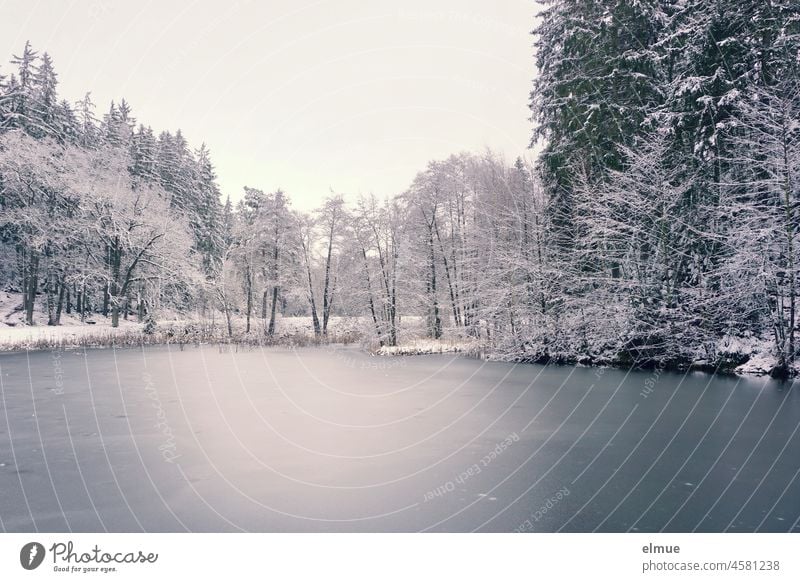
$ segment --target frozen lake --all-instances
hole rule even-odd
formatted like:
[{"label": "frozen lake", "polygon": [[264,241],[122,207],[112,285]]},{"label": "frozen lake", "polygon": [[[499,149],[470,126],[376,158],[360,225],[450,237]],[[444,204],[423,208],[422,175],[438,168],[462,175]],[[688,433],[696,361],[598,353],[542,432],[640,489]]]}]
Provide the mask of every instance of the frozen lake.
[{"label": "frozen lake", "polygon": [[493,363],[452,356],[374,358],[354,348],[271,349],[228,352],[210,346],[24,353],[0,353],[0,525],[4,531],[580,531],[800,531],[800,398],[797,387],[768,379]]}]

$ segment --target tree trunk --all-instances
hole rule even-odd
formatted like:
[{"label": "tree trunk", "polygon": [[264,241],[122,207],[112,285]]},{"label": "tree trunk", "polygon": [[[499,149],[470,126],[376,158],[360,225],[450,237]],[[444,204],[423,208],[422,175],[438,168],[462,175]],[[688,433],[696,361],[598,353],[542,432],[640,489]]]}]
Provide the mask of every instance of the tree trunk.
[{"label": "tree trunk", "polygon": [[280,239],[280,231],[279,222],[276,220],[276,226],[274,231],[272,265],[273,272],[272,272],[274,283],[272,289],[272,294],[270,312],[270,318],[267,333],[271,338],[274,334],[275,330],[277,301],[279,293],[280,271],[279,263],[280,255],[279,251]]},{"label": "tree trunk", "polygon": [[376,314],[372,292],[369,270],[369,265],[365,248],[361,248],[364,265],[366,285],[368,300],[368,306],[376,332],[376,336],[381,347],[384,345],[379,322]]},{"label": "tree trunk", "polygon": [[119,316],[120,304],[118,295],[120,292],[120,279],[121,253],[119,237],[115,237],[112,244],[109,248],[109,258],[111,262],[111,281],[108,289],[109,299],[111,303],[112,315],[112,327],[115,328],[119,326]]},{"label": "tree trunk", "polygon": [[63,307],[64,304],[65,292],[68,293],[67,285],[66,285],[63,280],[59,282],[59,290],[57,303],[56,308],[54,325],[60,325],[60,321]]},{"label": "tree trunk", "polygon": [[88,305],[88,301],[86,297],[86,284],[84,279],[81,285],[81,289],[79,293],[79,298],[78,302],[80,315],[80,319],[82,323],[85,321],[85,317]]},{"label": "tree trunk", "polygon": [[430,232],[429,242],[430,256],[430,268],[428,288],[431,298],[431,309],[429,319],[429,331],[433,339],[440,339],[442,332],[442,326],[439,309],[437,294],[436,268],[435,261],[435,251],[434,246],[433,233]]},{"label": "tree trunk", "polygon": [[245,271],[246,299],[246,333],[250,333],[250,325],[253,301],[252,286],[252,276],[249,264],[247,263]]},{"label": "tree trunk", "polygon": [[393,238],[392,245],[392,262],[391,281],[390,306],[390,331],[389,340],[391,346],[397,346],[397,296],[396,289],[397,263],[398,257],[396,241]]},{"label": "tree trunk", "polygon": [[232,338],[232,323],[230,311],[224,286],[224,279],[222,285],[216,289],[216,294],[225,316],[227,328],[227,332],[228,338]]},{"label": "tree trunk", "polygon": [[144,305],[143,294],[144,296],[144,290],[141,286],[137,292],[137,319],[140,323],[144,321],[145,312]]},{"label": "tree trunk", "polygon": [[26,325],[34,325],[33,316],[35,302],[35,298],[38,286],[38,274],[39,258],[37,253],[31,252],[28,264],[28,272],[24,292],[24,300],[26,316]]},{"label": "tree trunk", "polygon": [[322,334],[327,336],[327,329],[331,308],[333,291],[330,287],[330,276],[332,253],[333,236],[334,232],[333,221],[329,235],[329,242],[326,260],[323,296],[323,313]]},{"label": "tree trunk", "polygon": [[450,267],[439,231],[438,222],[434,220],[434,227],[437,239],[439,243],[446,275],[453,314],[454,319],[454,323],[457,327],[461,327],[461,318],[455,293],[452,279],[450,273]]},{"label": "tree trunk", "polygon": [[785,181],[784,188],[784,203],[786,215],[786,226],[788,269],[789,275],[789,301],[790,305],[788,341],[788,363],[794,362],[795,356],[795,336],[797,299],[794,248],[794,221],[791,173],[789,158],[789,149],[785,129],[783,135],[783,156]]},{"label": "tree trunk", "polygon": [[226,319],[228,338],[232,337],[232,323],[231,319],[230,310],[226,302],[225,301],[224,310]]},{"label": "tree trunk", "polygon": [[[109,281],[106,281],[104,288],[103,302],[102,313],[104,317],[108,317],[110,304]],[[110,273],[112,269],[112,264],[111,249],[109,245],[106,245],[106,259],[109,270]]]},{"label": "tree trunk", "polygon": [[46,299],[46,305],[48,316],[48,326],[52,326],[56,325],[55,302],[55,295],[58,285],[55,273],[54,275],[49,259],[46,271],[45,284],[44,288]]},{"label": "tree trunk", "polygon": [[316,302],[314,292],[310,260],[308,254],[309,249],[307,245],[303,242],[303,250],[306,268],[308,288],[308,296],[315,338],[321,336],[321,328],[319,318],[317,312]]},{"label": "tree trunk", "polygon": [[272,294],[269,323],[267,333],[271,338],[274,334],[275,330],[276,318],[276,310],[278,298],[279,290],[279,285],[274,285],[272,289]]},{"label": "tree trunk", "polygon": [[315,337],[319,337],[321,334],[321,329],[320,322],[318,317],[316,303],[313,288],[313,283],[310,266],[307,263],[307,274],[309,289],[309,300],[313,326]]},{"label": "tree trunk", "polygon": [[103,304],[102,309],[102,313],[104,317],[108,317],[109,312],[110,300],[109,288],[109,284],[107,281],[104,287]]}]

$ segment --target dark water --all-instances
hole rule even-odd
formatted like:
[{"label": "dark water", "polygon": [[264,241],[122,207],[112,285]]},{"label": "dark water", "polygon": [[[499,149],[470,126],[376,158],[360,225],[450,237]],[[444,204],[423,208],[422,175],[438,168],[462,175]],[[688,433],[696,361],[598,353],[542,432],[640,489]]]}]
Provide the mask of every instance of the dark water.
[{"label": "dark water", "polygon": [[0,524],[5,531],[418,531],[800,531],[800,397],[796,386],[766,379],[490,363],[450,356],[374,358],[352,349],[255,350],[230,354],[215,347],[161,348],[1,354],[2,395],[0,413]]}]

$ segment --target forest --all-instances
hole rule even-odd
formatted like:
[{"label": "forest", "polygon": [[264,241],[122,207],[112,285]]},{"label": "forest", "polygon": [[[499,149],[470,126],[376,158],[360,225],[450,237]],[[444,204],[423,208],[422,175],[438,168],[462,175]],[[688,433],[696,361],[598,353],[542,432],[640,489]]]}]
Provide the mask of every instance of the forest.
[{"label": "forest", "polygon": [[796,353],[800,175],[800,5],[789,0],[547,0],[533,30],[531,111],[536,159],[507,161],[498,152],[461,152],[426,164],[405,190],[388,197],[330,191],[313,212],[294,209],[290,193],[247,187],[243,193],[220,193],[208,146],[191,147],[181,131],[155,130],[134,117],[132,105],[122,98],[99,114],[88,93],[76,103],[59,98],[57,73],[49,55],[27,44],[0,72],[0,287],[21,299],[16,307],[26,325],[59,325],[63,314],[78,315],[82,321],[105,317],[116,327],[122,318],[145,322],[145,330],[174,315],[215,324],[220,337],[279,337],[286,317],[308,317],[314,338],[329,339],[334,318],[353,318],[365,344],[396,347],[411,336],[479,341],[489,357],[518,361],[732,369],[752,358],[768,358],[773,376],[792,374]]}]

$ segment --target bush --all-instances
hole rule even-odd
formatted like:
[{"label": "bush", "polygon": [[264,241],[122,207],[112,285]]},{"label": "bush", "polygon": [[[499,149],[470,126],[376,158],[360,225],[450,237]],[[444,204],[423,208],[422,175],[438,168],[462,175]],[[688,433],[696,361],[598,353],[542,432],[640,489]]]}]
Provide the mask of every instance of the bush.
[{"label": "bush", "polygon": [[147,335],[152,335],[155,333],[157,325],[155,320],[152,315],[148,315],[144,322],[143,333]]}]

